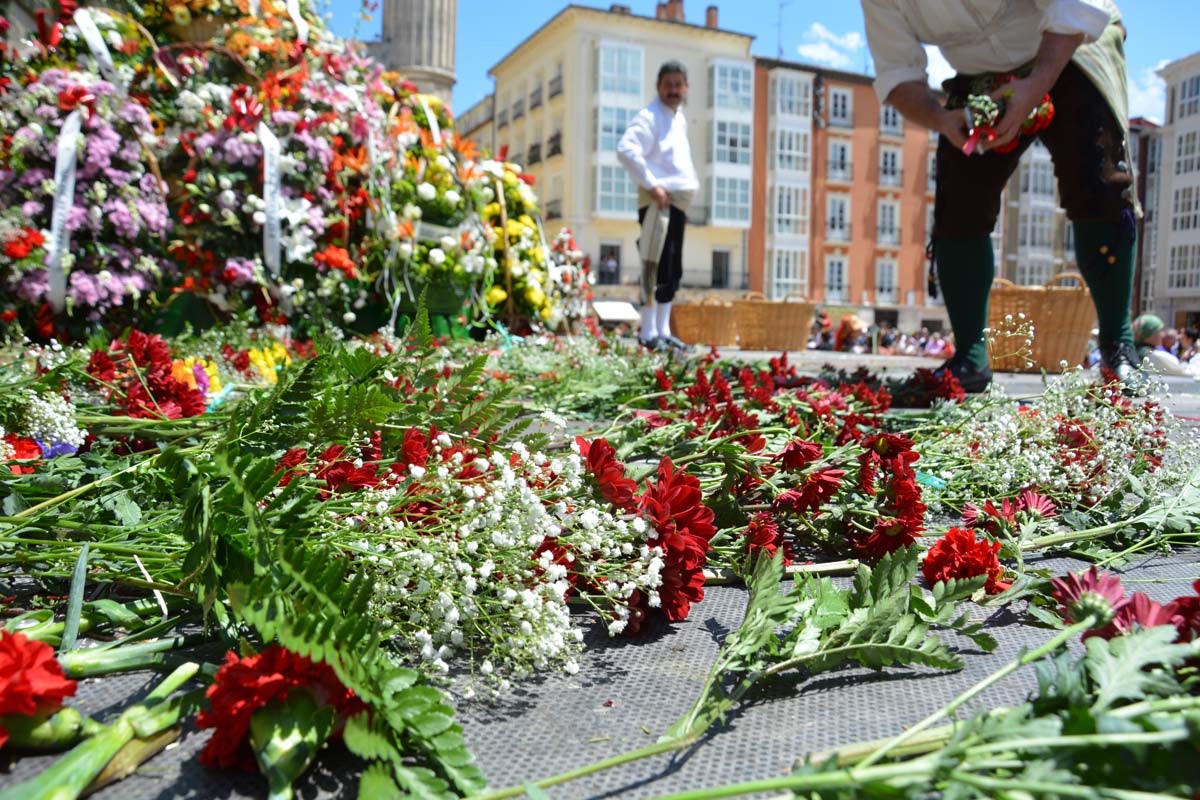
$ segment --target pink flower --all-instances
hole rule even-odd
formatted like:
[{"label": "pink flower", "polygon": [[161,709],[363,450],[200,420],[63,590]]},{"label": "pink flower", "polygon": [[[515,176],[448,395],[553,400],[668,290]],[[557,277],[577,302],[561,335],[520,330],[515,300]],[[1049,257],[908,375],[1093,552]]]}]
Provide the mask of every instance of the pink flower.
[{"label": "pink flower", "polygon": [[1023,511],[1029,512],[1043,519],[1048,519],[1056,516],[1056,506],[1051,499],[1031,489],[1027,489],[1018,494],[1018,508]]},{"label": "pink flower", "polygon": [[1117,576],[1106,574],[1101,576],[1093,565],[1087,572],[1052,579],[1053,597],[1063,605],[1058,612],[1065,619],[1071,622],[1079,622],[1091,616],[1095,618],[1097,628],[1107,625],[1125,604],[1124,590]]}]

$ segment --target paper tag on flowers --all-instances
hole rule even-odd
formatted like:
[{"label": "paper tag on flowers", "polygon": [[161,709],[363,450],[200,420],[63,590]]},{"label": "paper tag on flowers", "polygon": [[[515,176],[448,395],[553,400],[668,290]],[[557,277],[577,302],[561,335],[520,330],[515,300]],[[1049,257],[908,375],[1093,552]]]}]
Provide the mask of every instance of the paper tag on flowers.
[{"label": "paper tag on flowers", "polygon": [[126,92],[126,87],[116,67],[107,45],[92,16],[92,12],[85,8],[80,8],[75,13],[73,19],[95,60],[100,71],[106,79],[115,86],[123,96]]},{"label": "paper tag on flowers", "polygon": [[429,105],[425,96],[421,94],[420,99],[421,106],[426,116],[430,131],[432,140],[435,146],[441,145],[441,136],[440,127],[436,116]]},{"label": "paper tag on flowers", "polygon": [[299,5],[299,0],[287,0],[287,11],[297,31],[297,38],[302,43],[307,43],[309,38],[309,32],[310,28],[309,24],[302,16]]},{"label": "paper tag on flowers", "polygon": [[67,216],[74,203],[77,149],[82,123],[82,109],[75,109],[65,119],[57,143],[55,170],[55,191],[53,206],[50,243],[47,252],[46,263],[48,275],[48,300],[52,309],[60,313],[65,306],[66,290],[66,274],[62,262],[69,240],[69,234],[66,229]]},{"label": "paper tag on flowers", "polygon": [[273,276],[278,278],[281,267],[281,203],[280,142],[264,121],[259,121],[257,132],[264,152],[263,192],[265,220],[263,230],[264,262]]}]

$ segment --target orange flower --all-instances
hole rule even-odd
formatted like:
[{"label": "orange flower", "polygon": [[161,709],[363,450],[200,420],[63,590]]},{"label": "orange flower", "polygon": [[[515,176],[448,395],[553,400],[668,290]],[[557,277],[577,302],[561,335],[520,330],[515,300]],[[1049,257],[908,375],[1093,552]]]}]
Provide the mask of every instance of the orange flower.
[{"label": "orange flower", "polygon": [[314,256],[314,262],[325,267],[340,270],[349,280],[358,277],[356,267],[347,250],[334,245],[330,245]]}]

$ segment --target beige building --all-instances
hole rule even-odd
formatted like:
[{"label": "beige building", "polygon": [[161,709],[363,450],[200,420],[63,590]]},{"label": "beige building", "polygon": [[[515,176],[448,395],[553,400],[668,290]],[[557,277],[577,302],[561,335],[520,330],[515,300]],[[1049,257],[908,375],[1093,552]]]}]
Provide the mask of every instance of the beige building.
[{"label": "beige building", "polygon": [[685,108],[692,154],[702,185],[690,209],[684,256],[684,286],[741,289],[747,284],[747,242],[751,201],[751,132],[754,105],[752,37],[718,29],[716,7],[708,7],[704,26],[685,22],[682,0],[659,3],[655,17],[633,15],[628,6],[616,5],[606,10],[569,5],[522,42],[488,72],[495,80],[493,120],[485,121],[486,111],[475,112],[474,135],[481,146],[503,153],[534,176],[546,216],[571,228],[582,250],[598,265],[615,258],[625,293],[632,296],[638,272],[636,264],[636,186],[617,160],[616,145],[631,118],[654,97],[657,71],[662,62],[675,59],[687,66],[690,94]]},{"label": "beige building", "polygon": [[997,277],[1009,280],[1019,285],[1042,285],[1061,272],[1076,271],[1073,230],[1060,203],[1053,163],[1049,152],[1040,141],[1036,141],[1024,153],[1006,188],[999,219],[992,236],[996,257]]}]

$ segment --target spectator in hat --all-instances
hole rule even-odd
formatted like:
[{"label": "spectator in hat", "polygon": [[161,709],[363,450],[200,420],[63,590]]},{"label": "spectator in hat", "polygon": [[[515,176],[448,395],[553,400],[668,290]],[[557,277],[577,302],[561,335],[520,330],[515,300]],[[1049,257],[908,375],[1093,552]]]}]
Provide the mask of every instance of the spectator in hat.
[{"label": "spectator in hat", "polygon": [[1132,324],[1135,345],[1144,367],[1162,375],[1187,376],[1196,377],[1195,365],[1182,362],[1172,354],[1161,347],[1165,331],[1165,327],[1161,318],[1152,314],[1143,314],[1134,320]]}]

